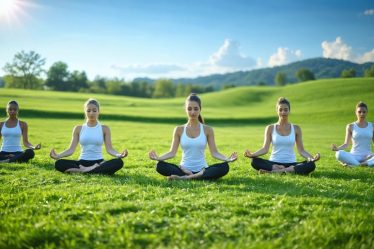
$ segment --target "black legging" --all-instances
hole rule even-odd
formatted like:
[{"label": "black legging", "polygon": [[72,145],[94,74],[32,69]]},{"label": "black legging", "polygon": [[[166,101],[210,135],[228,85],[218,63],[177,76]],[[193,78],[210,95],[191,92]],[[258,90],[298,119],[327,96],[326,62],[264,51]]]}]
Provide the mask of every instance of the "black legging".
[{"label": "black legging", "polygon": [[[203,175],[199,178],[198,179],[210,180],[214,180],[222,177],[228,173],[229,171],[229,166],[227,162],[222,162],[224,163],[220,163],[214,164],[206,168],[205,169]],[[175,175],[182,176],[187,175],[186,173],[182,171],[180,167],[174,164],[169,163],[164,161],[159,161],[156,166],[156,169],[159,174],[166,176]],[[196,173],[198,172],[194,172],[192,173]]]},{"label": "black legging", "polygon": [[315,170],[316,166],[314,162],[308,161],[289,163],[282,163],[270,161],[265,159],[259,158],[255,157],[257,158],[252,158],[252,162],[251,165],[252,165],[254,169],[258,170],[263,169],[263,170],[272,171],[273,167],[274,164],[281,165],[287,167],[294,166],[295,173],[298,174],[303,175],[307,175]]},{"label": "black legging", "polygon": [[110,175],[114,174],[115,172],[119,170],[123,167],[123,163],[122,159],[118,158],[114,159],[112,159],[108,161],[104,161],[103,159],[97,160],[77,160],[79,161],[74,160],[60,159],[55,162],[55,169],[61,172],[64,172],[69,169],[74,168],[79,168],[79,164],[86,167],[94,165],[96,163],[100,164],[99,166],[88,172],[87,173],[105,174]]},{"label": "black legging", "polygon": [[[26,149],[25,151],[15,152],[9,152],[1,151],[0,154],[0,160],[5,160],[9,159],[9,162],[13,162],[22,163],[27,162],[31,159],[34,158],[35,154],[33,150],[31,149]],[[14,156],[9,156],[12,155]]]}]

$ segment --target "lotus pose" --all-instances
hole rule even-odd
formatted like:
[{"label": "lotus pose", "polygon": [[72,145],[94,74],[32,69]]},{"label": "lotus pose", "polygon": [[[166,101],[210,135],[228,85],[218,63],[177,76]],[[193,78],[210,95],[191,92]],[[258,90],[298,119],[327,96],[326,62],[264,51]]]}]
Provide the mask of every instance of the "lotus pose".
[{"label": "lotus pose", "polygon": [[[185,110],[188,116],[188,122],[184,125],[178,126],[174,129],[173,140],[171,146],[170,151],[160,156],[158,156],[154,150],[150,151],[149,154],[150,159],[159,161],[156,167],[157,172],[171,179],[181,180],[188,179],[217,179],[225,175],[229,172],[229,167],[228,162],[234,162],[237,158],[237,153],[233,153],[228,157],[225,156],[218,152],[215,142],[213,128],[205,125],[201,114],[201,100],[197,95],[192,94],[186,99],[185,106]],[[204,156],[207,143],[209,146],[210,152],[213,157],[224,162],[208,166]],[[180,144],[182,148],[182,159],[179,166],[163,161],[172,158],[176,155],[179,145]]]},{"label": "lotus pose", "polygon": [[[308,174],[315,170],[315,161],[320,160],[320,155],[318,152],[314,157],[304,149],[302,138],[302,132],[300,127],[289,122],[288,117],[291,109],[289,101],[282,97],[277,100],[276,109],[279,117],[277,123],[267,126],[265,130],[265,135],[263,147],[252,154],[248,149],[245,151],[244,156],[252,159],[252,166],[254,168],[262,173],[294,173],[304,175]],[[294,151],[295,142],[297,147],[299,154],[308,160],[301,162],[296,162],[296,157]],[[272,145],[272,151],[269,161],[258,157],[265,154],[267,154],[271,143]]]},{"label": "lotus pose", "polygon": [[[15,162],[20,163],[27,162],[35,156],[34,150],[37,150],[41,148],[41,143],[34,146],[28,141],[28,126],[26,122],[19,120],[18,116],[19,106],[16,101],[13,100],[8,102],[6,109],[8,117],[4,122],[0,122],[0,139],[3,138],[0,154],[0,162]],[[23,151],[20,140],[22,136],[24,146],[28,149]]]},{"label": "lotus pose", "polygon": [[[98,119],[100,107],[98,102],[94,99],[90,99],[85,103],[84,108],[86,119],[86,124],[75,126],[73,132],[71,143],[68,149],[58,154],[54,149],[51,150],[50,157],[57,160],[55,163],[55,167],[58,171],[65,172],[87,173],[112,174],[119,170],[123,167],[123,163],[122,158],[126,157],[128,153],[126,149],[120,153],[112,148],[111,133],[109,127],[100,123]],[[73,154],[79,142],[81,146],[81,153],[78,161],[62,159],[61,158],[69,156]],[[106,151],[116,158],[108,161],[104,161],[102,153],[102,146],[105,142]]]},{"label": "lotus pose", "polygon": [[[373,123],[366,121],[366,117],[368,112],[368,108],[366,104],[360,101],[356,106],[356,111],[355,111],[357,119],[356,121],[347,125],[346,128],[345,142],[338,147],[333,143],[331,147],[333,151],[336,151],[336,158],[345,166],[374,166],[374,155],[371,149],[372,142],[374,141],[374,128]],[[349,153],[343,150],[349,146],[351,140],[352,142],[352,147]]]}]

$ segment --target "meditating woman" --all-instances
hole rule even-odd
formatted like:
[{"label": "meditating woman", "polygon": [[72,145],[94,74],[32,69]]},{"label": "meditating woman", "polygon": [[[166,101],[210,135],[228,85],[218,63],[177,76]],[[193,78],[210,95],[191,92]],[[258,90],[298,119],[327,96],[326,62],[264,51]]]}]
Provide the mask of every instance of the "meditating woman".
[{"label": "meditating woman", "polygon": [[[346,129],[345,142],[338,147],[334,144],[331,145],[333,151],[336,151],[336,156],[337,160],[341,162],[345,166],[374,166],[374,155],[371,149],[372,144],[374,140],[374,127],[373,123],[367,121],[366,118],[368,112],[368,108],[366,104],[360,101],[356,106],[356,110],[355,111],[357,119],[354,123],[347,124]],[[352,147],[349,153],[344,151],[349,145],[352,140]]]},{"label": "meditating woman", "polygon": [[[0,139],[3,138],[3,139],[0,151],[0,162],[13,162],[22,163],[27,162],[35,156],[34,150],[37,150],[41,148],[41,144],[33,145],[28,141],[28,126],[26,122],[20,121],[18,117],[19,107],[18,103],[13,100],[7,103],[6,110],[8,117],[4,122],[0,122]],[[21,136],[24,145],[27,149],[23,151],[21,144]]]},{"label": "meditating woman", "polygon": [[[278,122],[267,126],[265,130],[265,134],[264,143],[262,148],[253,153],[248,150],[245,151],[244,155],[252,160],[251,166],[262,173],[294,173],[303,175],[307,175],[315,170],[315,161],[320,160],[320,155],[318,152],[314,157],[304,149],[302,138],[302,132],[300,127],[290,123],[288,119],[291,108],[290,103],[286,98],[282,97],[277,100],[276,109],[278,116]],[[297,147],[299,154],[307,160],[300,162],[296,162],[296,157],[294,151],[295,142]],[[272,145],[272,152],[269,160],[260,158],[259,156],[266,154],[269,149],[271,143]]]},{"label": "meditating woman", "polygon": [[[50,153],[51,158],[56,159],[55,167],[58,171],[65,172],[87,173],[112,174],[119,170],[123,167],[123,163],[122,158],[126,157],[128,153],[126,149],[120,153],[112,148],[111,133],[109,127],[100,123],[98,119],[100,108],[99,102],[93,99],[89,99],[84,106],[86,120],[85,124],[76,126],[74,128],[71,142],[69,148],[61,153],[57,153],[53,148]],[[81,148],[81,152],[79,160],[72,160],[60,159],[69,156],[73,154],[79,142]],[[104,161],[102,151],[102,146],[104,142],[107,153],[117,158],[108,161]]]},{"label": "meditating woman", "polygon": [[[190,94],[185,102],[185,110],[189,119],[186,124],[176,127],[174,130],[173,138],[170,151],[160,156],[159,157],[153,149],[149,154],[150,159],[158,161],[156,168],[157,172],[168,177],[168,179],[182,180],[195,179],[205,179],[210,180],[217,179],[225,175],[229,172],[229,167],[228,162],[234,162],[237,158],[237,153],[235,152],[227,157],[218,152],[215,141],[213,128],[205,125],[201,114],[201,100],[196,94]],[[208,144],[212,157],[225,162],[208,166],[205,157],[205,149],[207,144]],[[166,162],[165,160],[172,158],[176,155],[179,145],[182,147],[182,159],[180,163],[180,166]]]}]

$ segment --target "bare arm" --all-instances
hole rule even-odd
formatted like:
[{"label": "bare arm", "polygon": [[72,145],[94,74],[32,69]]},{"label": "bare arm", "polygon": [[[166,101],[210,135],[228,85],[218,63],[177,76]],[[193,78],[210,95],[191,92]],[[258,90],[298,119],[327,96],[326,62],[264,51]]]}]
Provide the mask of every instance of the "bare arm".
[{"label": "bare arm", "polygon": [[308,152],[304,149],[302,138],[302,132],[300,127],[296,125],[294,125],[295,132],[296,138],[296,144],[299,154],[305,158],[309,161],[318,161],[320,156],[318,152],[315,156],[313,156]]},{"label": "bare arm", "polygon": [[125,149],[120,153],[115,150],[112,145],[111,136],[111,132],[109,127],[105,125],[102,126],[104,136],[104,140],[107,153],[115,157],[122,158],[126,157],[128,154],[128,153],[127,149]]},{"label": "bare arm", "polygon": [[171,145],[169,152],[166,153],[160,156],[157,156],[157,153],[153,150],[150,151],[149,154],[150,159],[160,161],[166,160],[172,158],[176,155],[180,142],[180,137],[182,133],[183,129],[182,125],[178,127],[175,127],[173,134],[173,137]]},{"label": "bare arm", "polygon": [[26,148],[37,150],[41,148],[41,144],[40,143],[35,146],[32,145],[28,140],[28,126],[26,122],[20,121],[20,124],[22,133],[23,143]]},{"label": "bare arm", "polygon": [[82,126],[74,126],[72,137],[70,145],[68,149],[60,153],[61,154],[56,153],[55,149],[53,147],[50,153],[50,157],[54,159],[58,159],[72,155],[74,152],[78,143],[79,143],[79,136]]},{"label": "bare arm", "polygon": [[274,125],[268,125],[265,129],[264,140],[263,147],[256,151],[257,152],[252,153],[247,149],[244,154],[244,156],[251,158],[260,156],[265,154],[268,153],[272,139],[272,132],[274,128]]},{"label": "bare arm", "polygon": [[0,141],[2,137],[1,133],[2,129],[2,128],[4,124],[4,122],[0,122]]},{"label": "bare arm", "polygon": [[[346,131],[345,140],[343,144],[338,147],[334,144],[331,145],[331,149],[334,151],[342,150],[346,149],[349,145],[351,141],[352,135],[352,124],[348,124],[346,127]],[[374,142],[374,138],[373,136],[373,140]]]},{"label": "bare arm", "polygon": [[211,155],[215,158],[222,161],[231,162],[236,160],[237,158],[237,153],[235,152],[233,153],[228,157],[218,152],[215,141],[214,133],[213,128],[206,126],[204,126],[204,132],[206,131],[207,140]]}]

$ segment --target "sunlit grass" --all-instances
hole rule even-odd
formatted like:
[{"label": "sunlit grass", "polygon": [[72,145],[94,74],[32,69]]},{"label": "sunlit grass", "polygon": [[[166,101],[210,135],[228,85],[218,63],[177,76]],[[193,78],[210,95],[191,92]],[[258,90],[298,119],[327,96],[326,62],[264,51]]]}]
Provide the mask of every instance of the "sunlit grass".
[{"label": "sunlit grass", "polygon": [[[238,102],[234,105],[226,99],[220,105],[214,101],[214,94],[202,95],[205,117],[226,118],[219,110],[236,118],[246,116],[235,111],[249,109],[248,115],[259,118],[274,115],[274,98],[288,94],[292,105],[291,121],[300,124],[302,128],[305,148],[312,153],[320,152],[322,156],[314,173],[309,176],[281,175],[260,175],[251,168],[248,160],[240,156],[237,162],[230,164],[230,174],[215,182],[202,181],[180,182],[170,182],[156,173],[154,166],[155,162],[148,159],[147,152],[153,148],[161,154],[169,149],[174,126],[180,124],[169,122],[132,122],[102,117],[101,122],[110,126],[114,147],[119,150],[126,148],[130,151],[124,167],[112,177],[104,176],[63,174],[54,170],[53,161],[48,155],[53,146],[58,152],[66,149],[69,144],[73,126],[83,122],[83,118],[70,119],[27,117],[31,143],[42,143],[42,149],[36,152],[36,157],[29,164],[0,164],[0,248],[372,248],[374,241],[373,233],[374,229],[374,169],[361,167],[353,169],[342,167],[336,160],[330,148],[331,143],[343,143],[345,124],[354,120],[352,107],[360,99],[369,103],[369,119],[372,120],[370,106],[374,106],[372,95],[372,86],[368,82],[355,88],[339,89],[333,83],[337,96],[329,96],[333,90],[318,83],[282,88],[277,91],[271,89],[268,97],[258,100],[247,99],[238,93],[249,94],[252,89],[233,89],[227,92],[217,93]],[[227,123],[217,121],[214,129],[219,150],[226,155],[236,150],[241,155],[247,147],[253,151],[262,145],[265,124]],[[3,105],[16,93],[22,109],[53,110],[80,113],[84,101],[90,96],[65,93],[26,92],[11,90],[0,90],[0,100]],[[177,104],[183,104],[183,99],[165,100],[130,100],[140,106],[136,115],[141,116],[148,115],[152,116],[167,115],[184,118],[184,113]],[[129,99],[104,95],[92,96],[102,101],[103,113],[132,114],[121,109]],[[207,153],[208,163],[218,162]],[[181,151],[171,162],[179,163]],[[78,158],[79,150],[70,158]],[[165,110],[163,114],[157,110],[161,108]],[[319,107],[326,106],[326,112]]]}]

